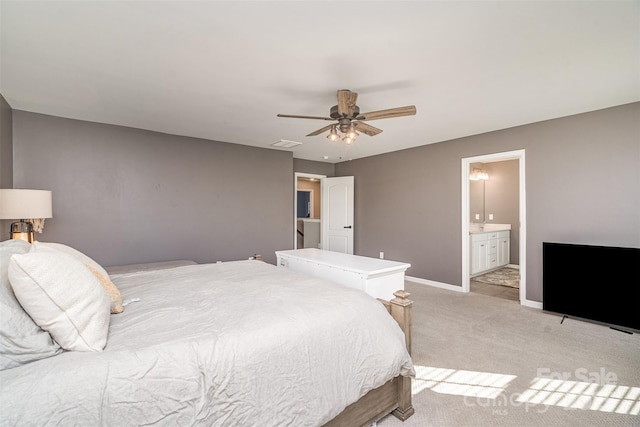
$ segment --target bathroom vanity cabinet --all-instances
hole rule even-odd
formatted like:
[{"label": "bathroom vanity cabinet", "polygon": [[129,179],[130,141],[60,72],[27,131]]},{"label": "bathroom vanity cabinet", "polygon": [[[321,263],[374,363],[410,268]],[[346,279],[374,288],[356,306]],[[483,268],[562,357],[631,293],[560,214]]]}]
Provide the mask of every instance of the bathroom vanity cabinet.
[{"label": "bathroom vanity cabinet", "polygon": [[471,266],[471,275],[477,275],[509,264],[510,260],[510,230],[500,230],[502,231],[481,232],[477,232],[470,234]]}]

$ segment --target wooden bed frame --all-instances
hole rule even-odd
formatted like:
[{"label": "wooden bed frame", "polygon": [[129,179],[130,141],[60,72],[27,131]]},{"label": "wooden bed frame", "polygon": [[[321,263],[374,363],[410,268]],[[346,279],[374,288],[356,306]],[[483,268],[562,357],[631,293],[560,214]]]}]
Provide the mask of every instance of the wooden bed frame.
[{"label": "wooden bed frame", "polygon": [[[415,411],[412,405],[411,394],[411,377],[398,376],[385,384],[369,392],[356,402],[350,405],[341,413],[323,427],[335,427],[342,426],[346,427],[363,426],[368,426],[390,413],[402,421],[408,419]],[[391,315],[397,322],[405,335],[405,342],[410,355],[411,353],[411,312],[413,301],[408,299],[410,294],[402,289],[394,293],[395,298],[390,301],[380,300],[385,306]]]}]

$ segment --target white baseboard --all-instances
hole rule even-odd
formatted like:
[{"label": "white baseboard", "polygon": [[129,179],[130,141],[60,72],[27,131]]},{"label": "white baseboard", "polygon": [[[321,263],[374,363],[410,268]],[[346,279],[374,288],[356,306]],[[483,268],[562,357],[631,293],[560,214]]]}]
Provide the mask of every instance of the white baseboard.
[{"label": "white baseboard", "polygon": [[521,304],[521,305],[526,306],[528,307],[542,310],[543,306],[541,302],[534,301],[525,299]]},{"label": "white baseboard", "polygon": [[[442,289],[458,292],[463,292],[462,287],[445,283],[415,277],[409,276],[405,276],[405,280],[414,283],[422,285],[430,286]],[[541,302],[534,301],[525,299],[521,304],[522,305],[531,308],[538,309],[542,310],[543,306]]]},{"label": "white baseboard", "polygon": [[430,286],[457,292],[461,292],[463,291],[461,286],[458,286],[440,282],[409,276],[405,276],[405,280],[418,284]]}]

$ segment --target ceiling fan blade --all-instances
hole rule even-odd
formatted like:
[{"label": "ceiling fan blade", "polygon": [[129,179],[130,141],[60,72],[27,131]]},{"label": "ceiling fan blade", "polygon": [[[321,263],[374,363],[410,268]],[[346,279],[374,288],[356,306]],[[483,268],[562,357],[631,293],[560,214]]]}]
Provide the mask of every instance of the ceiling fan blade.
[{"label": "ceiling fan blade", "polygon": [[277,114],[277,117],[293,118],[312,119],[327,120],[331,121],[335,120],[335,119],[328,117],[309,116],[297,115]]},{"label": "ceiling fan blade", "polygon": [[335,126],[332,124],[330,125],[328,125],[309,134],[306,136],[315,136],[325,132],[331,129],[332,126]]},{"label": "ceiling fan blade", "polygon": [[412,105],[413,106],[408,106],[389,109],[370,112],[366,113],[362,113],[358,115],[357,120],[367,120],[365,121],[398,117],[412,115],[416,115],[416,107]]},{"label": "ceiling fan blade", "polygon": [[382,130],[372,126],[364,122],[355,122],[354,125],[355,129],[360,132],[370,136],[374,136],[382,132]]},{"label": "ceiling fan blade", "polygon": [[341,116],[352,117],[354,113],[354,108],[356,104],[358,94],[349,90],[337,90],[338,106],[338,112]]}]

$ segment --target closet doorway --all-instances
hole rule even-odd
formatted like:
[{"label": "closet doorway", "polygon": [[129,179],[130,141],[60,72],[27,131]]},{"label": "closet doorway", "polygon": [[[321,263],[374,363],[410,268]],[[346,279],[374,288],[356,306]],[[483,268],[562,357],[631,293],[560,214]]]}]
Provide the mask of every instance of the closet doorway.
[{"label": "closet doorway", "polygon": [[518,295],[520,304],[530,305],[526,299],[526,205],[525,182],[525,149],[507,152],[484,155],[462,159],[461,173],[462,191],[462,210],[461,214],[462,220],[462,292],[470,292],[470,277],[472,273],[472,254],[471,231],[483,223],[483,227],[491,223],[490,213],[484,211],[484,207],[471,212],[474,197],[471,190],[476,183],[470,179],[470,174],[485,172],[480,170],[475,171],[471,168],[479,163],[486,164],[516,159],[518,167],[518,217],[515,224],[512,223],[511,232],[518,232],[518,250],[520,281]]}]

